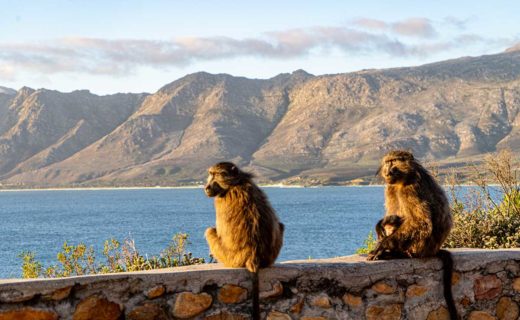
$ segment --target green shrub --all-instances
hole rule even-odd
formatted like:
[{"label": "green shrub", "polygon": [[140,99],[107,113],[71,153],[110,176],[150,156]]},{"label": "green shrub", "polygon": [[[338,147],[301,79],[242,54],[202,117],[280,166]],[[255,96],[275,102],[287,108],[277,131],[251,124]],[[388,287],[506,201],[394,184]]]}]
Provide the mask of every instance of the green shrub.
[{"label": "green shrub", "polygon": [[41,272],[43,268],[41,263],[35,259],[34,253],[30,252],[22,252],[19,256],[22,260],[22,278],[29,278],[46,277],[48,278],[78,276],[90,274],[123,272],[130,271],[140,271],[205,263],[205,259],[193,257],[191,252],[187,252],[188,239],[188,235],[184,233],[176,233],[172,238],[166,249],[161,252],[159,256],[142,256],[137,249],[133,239],[125,239],[122,244],[117,240],[113,238],[105,241],[103,251],[104,263],[96,263],[95,251],[92,246],[88,247],[82,243],[75,245],[69,245],[66,241],[63,245],[61,250],[57,255],[57,263],[46,268],[44,273]]},{"label": "green shrub", "polygon": [[36,260],[35,259],[35,254],[32,252],[28,251],[24,251],[17,256],[22,259],[22,277],[25,278],[36,278],[40,275],[42,268],[42,264]]},{"label": "green shrub", "polygon": [[518,169],[515,168],[511,153],[507,151],[502,151],[496,155],[487,158],[482,167],[484,171],[476,166],[473,181],[476,186],[471,192],[462,198],[455,192],[456,184],[451,183],[452,209],[454,221],[454,226],[445,244],[446,247],[453,248],[459,247],[496,249],[501,248],[515,248],[520,247],[520,182],[518,178]]},{"label": "green shrub", "polygon": [[356,254],[367,254],[374,250],[377,243],[377,239],[373,237],[375,236],[374,235],[372,231],[370,231],[367,237],[364,241],[363,246],[359,248],[356,250]]}]

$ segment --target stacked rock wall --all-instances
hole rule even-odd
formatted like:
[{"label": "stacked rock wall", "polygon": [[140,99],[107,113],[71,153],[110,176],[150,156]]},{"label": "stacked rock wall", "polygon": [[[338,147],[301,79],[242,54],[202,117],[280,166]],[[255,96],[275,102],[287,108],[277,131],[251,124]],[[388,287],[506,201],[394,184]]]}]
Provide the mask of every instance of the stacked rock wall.
[{"label": "stacked rock wall", "polygon": [[[245,269],[228,269],[216,264],[151,271],[43,280],[0,280],[0,320],[14,319],[18,320],[91,319],[101,320],[110,319],[154,320],[173,319],[227,319],[238,320],[250,318],[251,304],[251,279]],[[437,258],[367,262],[360,255],[330,259],[286,262],[260,272],[261,307],[263,318],[288,320],[293,319],[449,319],[442,292],[442,264]],[[507,250],[454,250],[455,272],[452,281],[457,307],[464,319],[518,319],[520,299],[520,249]]]}]

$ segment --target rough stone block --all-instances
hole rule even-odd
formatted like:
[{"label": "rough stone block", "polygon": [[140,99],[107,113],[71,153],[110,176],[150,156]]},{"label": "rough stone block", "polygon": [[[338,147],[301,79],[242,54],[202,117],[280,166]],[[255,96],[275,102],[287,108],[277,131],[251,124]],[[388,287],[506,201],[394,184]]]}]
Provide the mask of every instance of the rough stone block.
[{"label": "rough stone block", "polygon": [[272,283],[272,287],[268,290],[264,290],[259,293],[259,295],[260,299],[264,300],[265,299],[274,298],[282,295],[284,289],[282,283],[279,281],[275,281]]},{"label": "rough stone block", "polygon": [[267,320],[290,320],[292,319],[288,314],[277,311],[271,311],[267,316]]},{"label": "rough stone block", "polygon": [[451,282],[452,286],[453,286],[459,283],[461,276],[461,274],[457,272],[453,272]]},{"label": "rough stone block", "polygon": [[332,306],[331,301],[328,295],[326,294],[320,294],[320,295],[313,297],[310,300],[310,305],[322,308],[331,308]]},{"label": "rough stone block", "polygon": [[221,312],[216,314],[210,315],[204,318],[206,320],[246,320],[250,319],[250,316],[242,314],[225,312]]},{"label": "rough stone block", "polygon": [[145,294],[147,298],[152,299],[154,299],[164,295],[165,291],[165,287],[163,285],[160,285],[153,287],[148,290],[147,290]]},{"label": "rough stone block", "polygon": [[444,307],[441,307],[437,309],[430,312],[428,315],[426,320],[450,320],[450,315],[448,310]]},{"label": "rough stone block", "polygon": [[218,300],[223,303],[230,304],[234,304],[242,302],[246,300],[247,298],[247,289],[246,289],[242,287],[230,284],[225,284],[218,292]]},{"label": "rough stone block", "polygon": [[77,305],[73,315],[73,320],[118,320],[122,314],[119,304],[110,301],[105,298],[94,295],[86,298]]},{"label": "rough stone block", "polygon": [[427,287],[418,285],[412,285],[408,287],[406,293],[406,297],[410,298],[423,296],[429,289]]},{"label": "rough stone block", "polygon": [[482,300],[486,299],[488,300],[496,298],[502,291],[502,283],[500,279],[495,275],[488,275],[477,278],[474,283],[474,292],[476,300]]},{"label": "rough stone block", "polygon": [[395,284],[391,284],[385,281],[379,281],[372,286],[372,289],[376,292],[382,294],[390,294],[395,292],[396,290],[396,286]]},{"label": "rough stone block", "polygon": [[496,320],[496,317],[495,317],[488,313],[483,311],[472,311],[469,316],[468,319],[469,320]]},{"label": "rough stone block", "polygon": [[213,298],[209,294],[205,293],[195,294],[191,292],[182,292],[176,297],[172,312],[173,316],[178,318],[185,319],[193,317],[200,314],[206,310],[211,306]]},{"label": "rough stone block", "polygon": [[302,310],[304,305],[305,299],[301,298],[296,302],[296,303],[291,306],[289,311],[292,313],[296,314],[300,314]]},{"label": "rough stone block", "polygon": [[499,320],[518,320],[519,316],[519,307],[517,303],[513,301],[510,297],[501,297],[497,304],[496,310],[496,314]]},{"label": "rough stone block", "polygon": [[6,311],[0,311],[0,320],[58,320],[58,315],[51,311],[41,309],[29,308],[23,308],[19,309]]},{"label": "rough stone block", "polygon": [[133,310],[128,313],[126,319],[131,320],[168,320],[168,317],[166,313],[158,304],[152,303],[147,303],[142,306],[135,307]]},{"label": "rough stone block", "polygon": [[518,277],[514,279],[513,284],[513,288],[516,292],[520,292],[520,277]]},{"label": "rough stone block", "polygon": [[369,306],[366,311],[365,314],[367,320],[400,320],[401,316],[403,304],[392,304],[383,306],[375,305]]},{"label": "rough stone block", "polygon": [[362,301],[362,297],[348,293],[344,295],[342,299],[345,304],[354,309],[359,307],[362,306],[363,302]]},{"label": "rough stone block", "polygon": [[59,301],[69,297],[70,294],[72,289],[72,286],[66,286],[68,287],[61,288],[54,291],[53,292],[42,297],[44,300],[48,300]]},{"label": "rough stone block", "polygon": [[18,303],[28,301],[35,297],[35,293],[29,290],[27,291],[10,290],[6,290],[4,291],[0,291],[0,302],[7,303]]}]

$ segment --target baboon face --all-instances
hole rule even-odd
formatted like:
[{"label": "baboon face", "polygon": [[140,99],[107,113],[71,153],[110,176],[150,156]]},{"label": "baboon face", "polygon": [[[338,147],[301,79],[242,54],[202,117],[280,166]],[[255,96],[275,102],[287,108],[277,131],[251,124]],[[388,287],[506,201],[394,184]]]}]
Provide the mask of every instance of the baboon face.
[{"label": "baboon face", "polygon": [[397,228],[395,226],[391,225],[388,225],[388,224],[384,226],[385,234],[386,236],[390,236]]},{"label": "baboon face", "polygon": [[394,184],[402,182],[414,172],[414,159],[413,155],[409,152],[405,151],[392,151],[385,155],[382,161],[379,171],[381,175],[384,179],[387,184]]},{"label": "baboon face", "polygon": [[208,169],[208,178],[204,190],[207,196],[211,197],[220,196],[224,196],[229,188],[231,186],[236,184],[240,175],[240,171],[237,166],[232,163],[228,162],[222,162],[213,166]]},{"label": "baboon face", "polygon": [[385,223],[383,227],[385,231],[385,236],[389,236],[395,232],[401,225],[403,221],[399,216],[398,216],[392,215],[394,216],[389,216],[388,219],[384,219]]}]

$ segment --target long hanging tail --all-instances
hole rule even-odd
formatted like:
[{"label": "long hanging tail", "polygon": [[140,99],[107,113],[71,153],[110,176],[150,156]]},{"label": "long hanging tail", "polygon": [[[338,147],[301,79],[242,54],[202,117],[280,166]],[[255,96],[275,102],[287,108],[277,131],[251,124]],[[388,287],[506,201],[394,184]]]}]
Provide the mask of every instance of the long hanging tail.
[{"label": "long hanging tail", "polygon": [[259,289],[259,274],[258,270],[255,272],[250,272],[252,281],[252,319],[255,320],[260,320]]},{"label": "long hanging tail", "polygon": [[439,250],[437,256],[442,260],[443,266],[443,277],[444,295],[446,302],[450,315],[450,320],[457,320],[459,319],[452,292],[452,286],[453,264],[453,260],[452,256],[450,252],[446,250]]}]

